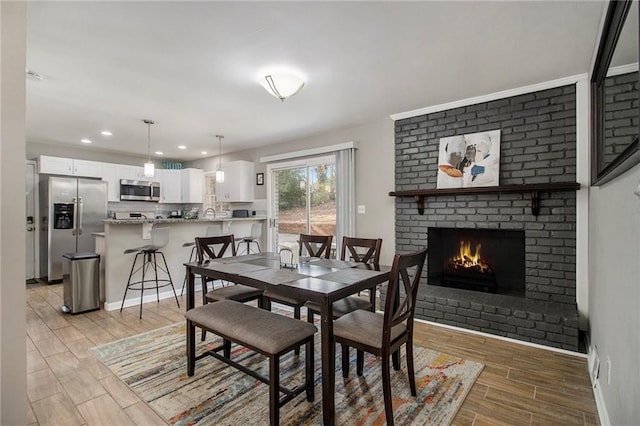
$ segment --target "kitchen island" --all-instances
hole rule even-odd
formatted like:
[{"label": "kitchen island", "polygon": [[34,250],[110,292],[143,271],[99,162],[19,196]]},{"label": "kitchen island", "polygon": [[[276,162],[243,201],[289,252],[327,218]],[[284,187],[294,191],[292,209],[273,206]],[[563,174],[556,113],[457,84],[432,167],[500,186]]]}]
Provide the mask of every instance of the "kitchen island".
[{"label": "kitchen island", "polygon": [[[252,216],[248,218],[188,219],[179,218],[159,219],[104,219],[104,241],[101,241],[101,261],[104,266],[104,310],[114,310],[120,308],[126,285],[133,263],[135,253],[124,254],[125,250],[151,244],[150,232],[153,227],[170,227],[170,241],[163,250],[176,291],[179,296],[185,275],[184,263],[188,262],[192,247],[183,247],[184,243],[193,242],[195,237],[206,236],[209,227],[213,227],[213,231],[220,235],[232,234],[238,239],[250,235],[252,223],[262,223],[263,229],[260,246],[265,248],[266,240],[266,216]],[[140,303],[140,291],[128,291],[125,306],[132,306]],[[148,290],[144,295],[144,302],[156,301],[155,291]],[[174,297],[170,287],[165,287],[160,294],[161,298]],[[151,271],[149,279],[154,276]]]}]

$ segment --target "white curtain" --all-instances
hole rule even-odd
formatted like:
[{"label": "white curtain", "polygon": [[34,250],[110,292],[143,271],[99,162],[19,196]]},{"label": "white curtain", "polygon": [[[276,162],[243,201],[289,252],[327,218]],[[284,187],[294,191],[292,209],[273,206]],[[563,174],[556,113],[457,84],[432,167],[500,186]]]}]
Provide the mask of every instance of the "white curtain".
[{"label": "white curtain", "polygon": [[337,216],[336,220],[337,224],[336,235],[337,239],[336,244],[336,248],[341,246],[343,236],[355,236],[355,214],[356,210],[355,203],[355,147],[335,151],[336,161],[336,212]]}]

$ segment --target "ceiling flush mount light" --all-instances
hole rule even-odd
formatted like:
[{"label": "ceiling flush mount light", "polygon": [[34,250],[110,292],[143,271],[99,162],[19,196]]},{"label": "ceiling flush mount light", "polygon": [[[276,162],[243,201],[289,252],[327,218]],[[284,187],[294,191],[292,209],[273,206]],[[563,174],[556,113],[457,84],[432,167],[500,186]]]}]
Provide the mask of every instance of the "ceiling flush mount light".
[{"label": "ceiling flush mount light", "polygon": [[101,130],[101,135],[106,136],[111,136],[113,135],[112,132],[111,132],[107,130],[103,130],[102,132]]},{"label": "ceiling flush mount light", "polygon": [[224,171],[222,170],[221,163],[221,142],[224,137],[223,135],[216,135],[216,136],[219,140],[219,150],[218,165],[218,169],[216,170],[215,177],[216,183],[223,183],[224,181]]},{"label": "ceiling flush mount light", "polygon": [[143,176],[146,177],[154,177],[154,169],[155,167],[153,162],[151,162],[150,157],[150,126],[155,123],[154,122],[154,121],[146,119],[142,121],[146,124],[147,124],[148,130],[148,161],[144,163],[144,167]]},{"label": "ceiling flush mount light", "polygon": [[161,151],[156,151],[155,154],[158,155],[163,155],[163,152]]},{"label": "ceiling flush mount light", "polygon": [[178,145],[177,148],[183,150],[187,148],[185,145]]},{"label": "ceiling flush mount light", "polygon": [[81,142],[85,144],[91,144],[92,142],[91,140],[84,138],[86,139],[81,139]]},{"label": "ceiling flush mount light", "polygon": [[264,76],[261,84],[268,92],[282,101],[296,94],[305,84],[303,79],[297,75],[281,72],[276,73],[270,73]]}]

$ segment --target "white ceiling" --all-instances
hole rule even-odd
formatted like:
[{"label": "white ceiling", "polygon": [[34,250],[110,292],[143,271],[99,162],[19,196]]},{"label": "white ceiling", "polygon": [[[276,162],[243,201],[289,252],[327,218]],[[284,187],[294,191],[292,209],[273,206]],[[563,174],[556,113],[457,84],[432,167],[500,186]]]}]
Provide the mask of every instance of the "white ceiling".
[{"label": "white ceiling", "polygon": [[[161,150],[172,160],[188,160],[202,157],[201,150],[217,155],[216,134],[224,134],[223,151],[228,152],[301,138],[321,132],[384,120],[396,113],[588,72],[604,7],[602,2],[533,1],[485,2],[110,2],[29,2],[27,66],[45,77],[40,81],[27,80],[27,140],[141,155],[147,154],[147,129],[141,120],[147,118],[157,122],[151,129],[152,151]],[[258,83],[261,68],[276,65],[288,65],[306,74],[306,85],[297,95],[282,102],[267,93]],[[106,128],[115,134],[106,138],[98,133]],[[88,146],[79,143],[83,137],[94,141]],[[179,143],[187,146],[186,150],[177,150]]]}]

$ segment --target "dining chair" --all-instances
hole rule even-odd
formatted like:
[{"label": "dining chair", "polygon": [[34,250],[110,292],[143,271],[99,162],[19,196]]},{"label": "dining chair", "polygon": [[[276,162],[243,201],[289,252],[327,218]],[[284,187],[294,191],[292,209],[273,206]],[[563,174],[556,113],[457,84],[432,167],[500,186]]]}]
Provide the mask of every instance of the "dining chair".
[{"label": "dining chair", "polygon": [[[207,227],[205,235],[208,237],[220,235],[221,233],[221,226],[211,225]],[[196,255],[196,251],[195,238],[194,240],[183,243],[182,247],[191,247],[190,255],[188,261],[188,262],[192,262]],[[180,294],[182,297],[187,281],[187,275],[185,272],[185,276],[183,280],[183,285]]]},{"label": "dining chair", "polygon": [[331,247],[333,236],[331,235],[318,235],[300,234],[299,239],[299,255],[302,256],[305,249],[308,257],[323,257],[327,259],[330,258],[331,252]]},{"label": "dining chair", "polygon": [[[357,365],[357,375],[361,376],[364,362],[364,351],[368,352],[382,359],[382,370],[383,392],[387,425],[394,425],[392,401],[389,358],[393,355],[393,365],[395,370],[400,370],[399,353],[400,347],[404,344],[406,348],[407,369],[411,395],[417,396],[413,357],[413,324],[418,287],[427,252],[427,248],[414,253],[404,254],[396,254],[392,265],[383,314],[362,310],[353,311],[335,320],[333,325],[335,342],[341,344],[345,354],[345,347],[354,347],[358,350]],[[343,377],[348,377],[349,367],[349,358],[343,356],[342,363]]]},{"label": "dining chair", "polygon": [[[299,254],[302,255],[303,251],[303,244],[306,249],[309,257],[320,257],[329,258],[333,236],[325,236],[300,234],[299,242],[300,244]],[[294,313],[294,319],[301,319],[301,308],[307,301],[296,296],[266,291],[264,293],[266,309],[270,310],[272,301],[293,307]],[[299,352],[299,347],[294,351],[297,355]]]},{"label": "dining chair", "polygon": [[[381,251],[382,239],[373,239],[349,237],[345,236],[342,240],[340,259],[363,263],[371,264],[375,267],[379,267],[380,251]],[[375,303],[357,296],[349,296],[333,303],[333,318],[335,319],[355,310],[360,309],[365,309],[375,311]],[[308,311],[307,318],[309,322],[313,323],[314,319],[314,314],[320,314],[320,305],[314,301],[309,301],[304,304]],[[375,288],[368,290],[375,292]]]},{"label": "dining chair", "polygon": [[[255,288],[239,284],[235,284],[208,290],[208,278],[201,276],[202,285],[203,305],[222,300],[232,300],[243,303],[255,300],[258,300],[259,307],[264,307],[263,291]],[[200,237],[195,238],[197,259],[199,263],[212,259],[222,258],[230,247],[232,256],[236,256],[236,249],[234,235],[222,235],[224,236]],[[201,340],[205,340],[206,336],[206,332],[203,328]]]}]

